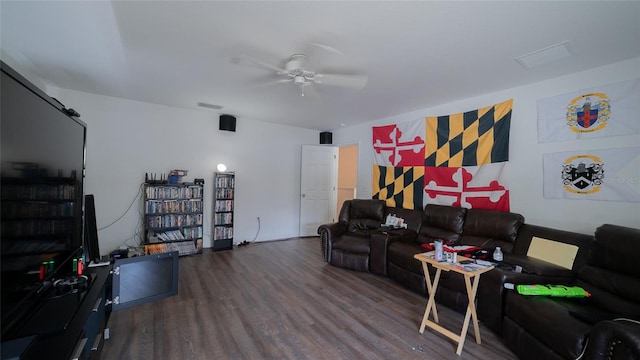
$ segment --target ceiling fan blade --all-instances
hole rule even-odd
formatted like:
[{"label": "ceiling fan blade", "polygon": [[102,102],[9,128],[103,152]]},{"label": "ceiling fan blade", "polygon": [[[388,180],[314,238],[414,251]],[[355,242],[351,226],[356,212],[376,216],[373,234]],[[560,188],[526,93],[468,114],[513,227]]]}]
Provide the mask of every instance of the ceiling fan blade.
[{"label": "ceiling fan blade", "polygon": [[242,55],[240,56],[234,57],[231,59],[231,63],[239,65],[256,67],[258,68],[275,71],[276,73],[281,74],[287,73],[285,72],[287,71],[275,65],[270,64],[265,62],[246,55]]},{"label": "ceiling fan blade", "polygon": [[257,89],[262,88],[268,87],[283,83],[289,83],[293,82],[293,79],[279,79],[277,80],[263,82],[251,85],[251,88]]},{"label": "ceiling fan blade", "polygon": [[313,42],[310,44],[326,51],[335,53],[339,55],[345,55],[341,51],[331,46],[315,42]]},{"label": "ceiling fan blade", "polygon": [[314,82],[319,84],[344,87],[357,89],[361,89],[365,87],[367,83],[368,79],[368,75],[354,75],[332,74],[315,74]]}]

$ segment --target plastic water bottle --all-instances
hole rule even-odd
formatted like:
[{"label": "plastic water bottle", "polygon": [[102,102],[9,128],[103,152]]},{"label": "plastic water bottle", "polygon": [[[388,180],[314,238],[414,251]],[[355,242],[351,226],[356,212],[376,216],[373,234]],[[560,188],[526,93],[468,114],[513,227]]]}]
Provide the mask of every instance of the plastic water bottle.
[{"label": "plastic water bottle", "polygon": [[498,247],[500,246],[496,247],[493,253],[493,258],[494,260],[499,262],[503,261],[503,254],[500,247]]},{"label": "plastic water bottle", "polygon": [[435,260],[438,261],[445,261],[443,247],[443,242],[440,240],[436,240],[434,241],[435,253]]}]

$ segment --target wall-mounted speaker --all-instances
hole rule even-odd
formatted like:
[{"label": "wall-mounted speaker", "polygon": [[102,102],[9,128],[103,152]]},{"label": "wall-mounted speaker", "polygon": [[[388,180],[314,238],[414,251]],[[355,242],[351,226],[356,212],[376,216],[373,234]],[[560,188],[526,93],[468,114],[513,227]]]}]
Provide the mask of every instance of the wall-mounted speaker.
[{"label": "wall-mounted speaker", "polygon": [[332,133],[330,132],[321,132],[320,135],[320,144],[332,144]]},{"label": "wall-mounted speaker", "polygon": [[222,130],[235,132],[236,130],[236,117],[235,117],[231,115],[223,114],[224,115],[220,115],[219,122],[219,130]]}]

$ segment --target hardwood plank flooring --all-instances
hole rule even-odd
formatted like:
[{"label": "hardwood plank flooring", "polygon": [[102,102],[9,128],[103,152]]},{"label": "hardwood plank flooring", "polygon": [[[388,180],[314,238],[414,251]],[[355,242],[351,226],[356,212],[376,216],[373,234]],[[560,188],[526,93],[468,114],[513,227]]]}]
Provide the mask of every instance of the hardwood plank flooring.
[{"label": "hardwood plank flooring", "polygon": [[[499,337],[481,324],[480,329],[483,344],[477,345],[471,329],[460,357],[455,354],[456,345],[447,338],[428,329],[422,335],[418,331],[427,299],[385,277],[334,267],[322,261],[319,238],[313,237],[250,244],[230,251],[205,253],[181,258],[179,292],[177,296],[113,313],[109,321],[110,339],[106,341],[102,353],[102,359],[329,359],[516,359],[504,345]],[[463,315],[439,305],[440,324],[452,330],[462,329]]]}]

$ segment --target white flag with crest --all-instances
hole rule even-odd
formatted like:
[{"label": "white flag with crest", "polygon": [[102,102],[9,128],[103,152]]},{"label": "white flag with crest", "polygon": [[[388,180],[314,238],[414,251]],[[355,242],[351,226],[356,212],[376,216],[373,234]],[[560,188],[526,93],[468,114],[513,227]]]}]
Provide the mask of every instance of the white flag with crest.
[{"label": "white flag with crest", "polygon": [[640,79],[635,79],[592,88],[538,100],[537,104],[538,120],[538,143],[565,141],[603,137],[636,134],[640,133]]},{"label": "white flag with crest", "polygon": [[544,184],[544,198],[553,198],[620,201],[634,202],[640,200],[640,147],[621,148],[581,151],[573,151],[545,154],[543,158]]}]

